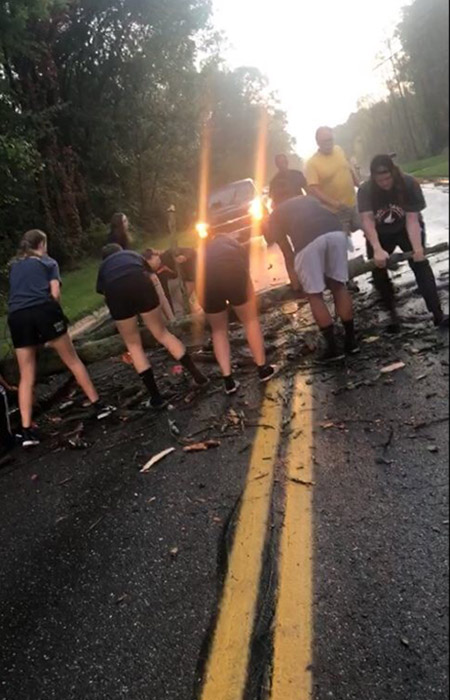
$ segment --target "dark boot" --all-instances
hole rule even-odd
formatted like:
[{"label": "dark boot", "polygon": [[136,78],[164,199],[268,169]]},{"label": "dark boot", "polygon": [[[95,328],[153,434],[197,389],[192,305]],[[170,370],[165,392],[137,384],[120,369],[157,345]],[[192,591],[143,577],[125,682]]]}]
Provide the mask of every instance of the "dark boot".
[{"label": "dark boot", "polygon": [[398,333],[401,327],[399,318],[396,310],[395,299],[395,293],[393,284],[388,273],[387,269],[376,268],[372,274],[374,285],[380,297],[383,307],[391,314],[391,321],[387,328],[388,333]]},{"label": "dark boot", "polygon": [[321,330],[322,337],[324,341],[324,344],[322,348],[318,353],[316,359],[319,363],[328,362],[332,362],[343,358],[343,353],[339,351],[335,334],[335,329],[334,324]]},{"label": "dark boot", "polygon": [[384,308],[391,313],[395,310],[395,291],[387,270],[385,269],[376,268],[372,274],[374,285],[379,295]]},{"label": "dark boot", "polygon": [[418,288],[425,301],[427,308],[433,315],[435,325],[439,326],[443,323],[444,316],[438,292],[434,274],[428,260],[420,262],[411,262],[410,265],[416,278]]}]

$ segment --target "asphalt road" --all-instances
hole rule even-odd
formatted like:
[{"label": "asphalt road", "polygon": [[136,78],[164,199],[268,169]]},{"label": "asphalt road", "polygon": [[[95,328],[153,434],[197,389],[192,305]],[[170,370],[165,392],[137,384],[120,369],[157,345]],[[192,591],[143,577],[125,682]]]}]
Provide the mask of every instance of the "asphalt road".
[{"label": "asphalt road", "polygon": [[[308,350],[316,335],[305,307],[291,303],[269,313],[263,319],[270,355],[283,369],[266,391],[257,382],[245,355],[239,330],[233,329],[233,344],[243,390],[232,400],[223,396],[208,351],[201,355],[214,381],[206,394],[193,395],[185,380],[168,372],[163,382],[173,394],[174,412],[153,417],[140,407],[138,384],[131,369],[117,358],[92,370],[105,395],[121,407],[109,423],[90,425],[80,404],[61,412],[56,404],[40,421],[48,439],[34,454],[14,454],[14,460],[0,468],[0,699],[5,700],[302,700],[443,700],[448,694],[448,336],[434,331],[412,290],[410,273],[403,266],[397,281],[405,325],[402,335],[393,338],[382,333],[382,317],[370,292],[358,296],[358,324],[362,339],[362,355],[335,367],[316,367]],[[185,443],[209,438],[221,443],[209,452],[185,453]],[[145,475],[139,472],[150,457],[171,446],[177,450]],[[448,295],[448,260],[434,260],[445,299]],[[87,447],[71,450],[68,440],[83,421]],[[401,361],[405,367],[384,375],[380,369]],[[180,434],[172,436],[167,419],[175,422]],[[163,356],[155,354],[155,364],[163,370]]]}]

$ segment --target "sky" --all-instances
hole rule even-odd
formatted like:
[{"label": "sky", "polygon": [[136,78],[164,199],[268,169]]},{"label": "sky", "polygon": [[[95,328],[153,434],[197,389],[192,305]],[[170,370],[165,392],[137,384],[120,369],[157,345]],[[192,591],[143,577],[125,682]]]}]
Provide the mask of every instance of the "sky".
[{"label": "sky", "polygon": [[345,121],[357,107],[358,98],[368,95],[381,96],[387,66],[374,70],[379,62],[377,56],[394,30],[401,16],[401,8],[412,0],[312,0],[305,2],[294,0],[213,0],[215,26],[226,33],[228,44],[225,52],[229,66],[249,65],[258,67],[269,79],[271,88],[277,92],[282,106],[288,114],[290,131],[297,140],[297,151],[301,157],[308,157],[315,150],[314,133],[319,125],[334,126]]}]

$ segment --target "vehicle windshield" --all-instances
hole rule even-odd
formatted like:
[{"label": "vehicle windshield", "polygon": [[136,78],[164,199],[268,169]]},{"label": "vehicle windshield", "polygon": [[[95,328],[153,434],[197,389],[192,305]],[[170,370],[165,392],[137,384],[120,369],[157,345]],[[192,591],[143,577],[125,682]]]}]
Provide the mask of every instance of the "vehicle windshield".
[{"label": "vehicle windshield", "polygon": [[255,189],[252,182],[244,181],[244,182],[226,186],[212,193],[209,202],[209,208],[213,210],[219,209],[234,205],[238,206],[244,203],[249,202],[255,197]]}]

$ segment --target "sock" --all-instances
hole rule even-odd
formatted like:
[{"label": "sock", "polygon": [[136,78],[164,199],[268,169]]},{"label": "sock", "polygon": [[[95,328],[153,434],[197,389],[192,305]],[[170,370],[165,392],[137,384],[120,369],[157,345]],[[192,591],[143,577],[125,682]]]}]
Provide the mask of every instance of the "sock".
[{"label": "sock", "polygon": [[335,351],[336,349],[335,328],[333,323],[332,325],[321,329],[322,334],[326,343],[327,348],[330,350]]},{"label": "sock", "polygon": [[208,381],[201,371],[196,366],[188,352],[182,357],[180,361],[183,367],[190,373],[194,380],[198,384],[204,384]]},{"label": "sock", "polygon": [[224,381],[225,387],[227,391],[231,391],[235,386],[235,381],[233,375],[229,375],[228,377],[224,377]]},{"label": "sock", "polygon": [[354,325],[354,321],[353,319],[348,321],[343,321],[343,324],[345,332],[346,339],[347,341],[354,340],[355,332]]},{"label": "sock", "polygon": [[139,375],[143,382],[151,397],[151,399],[157,403],[162,402],[163,400],[156,383],[154,376],[153,370],[154,369],[150,368],[143,372]]}]

